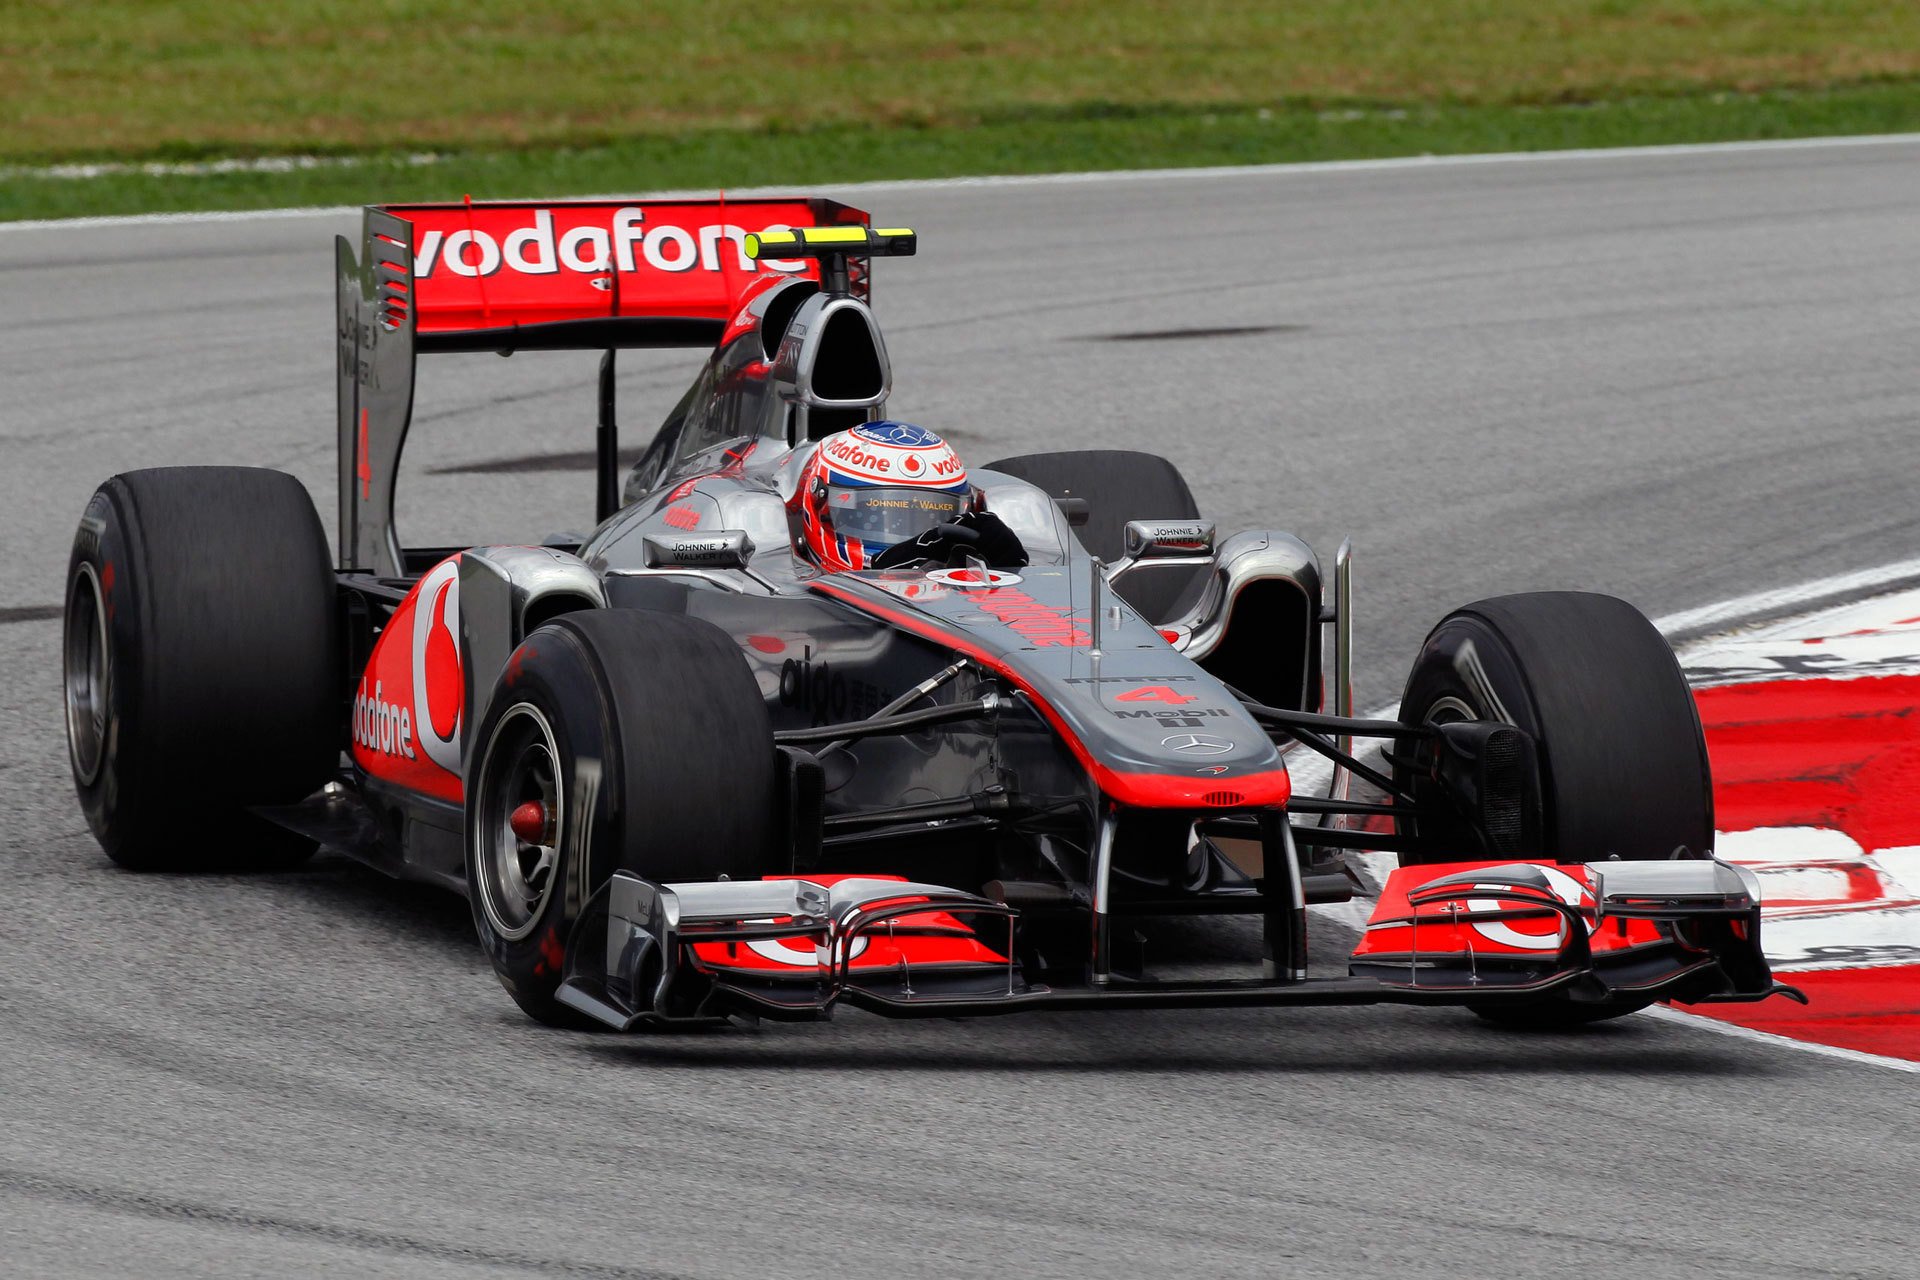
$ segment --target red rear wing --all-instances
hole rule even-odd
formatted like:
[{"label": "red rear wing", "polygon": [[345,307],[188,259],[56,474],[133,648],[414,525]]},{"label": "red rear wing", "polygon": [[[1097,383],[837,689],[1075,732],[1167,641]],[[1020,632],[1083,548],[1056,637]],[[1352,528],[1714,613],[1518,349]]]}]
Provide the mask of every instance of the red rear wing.
[{"label": "red rear wing", "polygon": [[817,278],[818,264],[809,260],[754,261],[744,249],[747,234],[793,227],[867,222],[867,214],[827,200],[794,198],[750,200],[420,204],[382,206],[382,211],[411,224],[412,297],[395,299],[414,313],[418,351],[702,345],[713,343],[743,287],[768,274]]},{"label": "red rear wing", "polygon": [[[368,207],[359,243],[339,237],[336,254],[340,566],[401,577],[406,562],[393,526],[393,487],[412,412],[415,355],[421,352],[498,351],[716,346],[743,295],[773,277],[820,279],[818,260],[756,261],[743,248],[748,234],[799,227],[868,224],[868,214],[824,198],[695,201],[608,201],[424,204]],[[603,359],[602,432],[611,441],[611,354]],[[868,264],[863,256],[847,262],[851,292],[865,297]],[[613,481],[602,476],[602,502]]]}]

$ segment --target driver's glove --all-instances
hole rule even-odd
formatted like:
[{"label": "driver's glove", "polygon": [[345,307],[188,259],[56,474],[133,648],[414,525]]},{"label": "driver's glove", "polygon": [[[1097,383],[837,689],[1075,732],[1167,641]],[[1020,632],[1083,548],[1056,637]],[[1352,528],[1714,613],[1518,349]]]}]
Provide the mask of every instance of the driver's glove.
[{"label": "driver's glove", "polygon": [[894,545],[881,553],[872,563],[875,569],[895,568],[926,562],[961,565],[970,557],[979,559],[992,568],[1018,568],[1028,564],[1028,556],[1017,536],[1006,523],[989,510],[965,512],[954,521],[927,530],[914,539]]}]

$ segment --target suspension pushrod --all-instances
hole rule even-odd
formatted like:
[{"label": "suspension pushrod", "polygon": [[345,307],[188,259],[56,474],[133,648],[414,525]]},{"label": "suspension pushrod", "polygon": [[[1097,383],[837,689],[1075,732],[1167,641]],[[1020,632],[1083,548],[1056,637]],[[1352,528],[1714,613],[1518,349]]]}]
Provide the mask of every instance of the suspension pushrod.
[{"label": "suspension pushrod", "polygon": [[1005,792],[995,791],[960,797],[922,802],[863,812],[828,816],[824,820],[825,829],[836,832],[903,823],[935,821],[984,815],[1004,815],[1015,811],[1010,798]]},{"label": "suspension pushrod", "polygon": [[[1291,832],[1296,842],[1303,845],[1367,851],[1399,852],[1414,848],[1415,838],[1394,832],[1351,831],[1337,828],[1291,825]],[[1261,832],[1257,819],[1242,817],[1230,817],[1204,821],[1201,828],[1204,835],[1256,839]]]},{"label": "suspension pushrod", "polygon": [[1288,799],[1286,808],[1290,811],[1298,813],[1364,817],[1369,816],[1396,817],[1420,816],[1405,806],[1397,806],[1359,801],[1343,801],[1296,794]]},{"label": "suspension pushrod", "polygon": [[1291,828],[1294,837],[1300,844],[1360,851],[1393,852],[1408,852],[1416,849],[1416,838],[1395,833],[1383,833],[1308,826],[1296,826]]},{"label": "suspension pushrod", "polygon": [[1356,776],[1366,780],[1387,794],[1410,805],[1415,803],[1412,797],[1399,790],[1389,777],[1366,765],[1353,756],[1345,752],[1313,730],[1283,724],[1274,726],[1309,749],[1348,769]]},{"label": "suspension pushrod", "polygon": [[1432,737],[1436,731],[1429,725],[1410,725],[1396,721],[1363,719],[1325,715],[1250,704],[1245,709],[1259,722],[1289,729],[1298,728],[1315,732],[1370,737]]},{"label": "suspension pushrod", "polygon": [[[901,711],[918,699],[926,696],[965,670],[969,664],[967,660],[961,659],[935,673],[882,707],[869,719],[892,715]],[[844,739],[829,743],[829,750],[847,745]]]},{"label": "suspension pushrod", "polygon": [[979,699],[937,706],[919,711],[872,717],[864,720],[800,729],[777,731],[773,736],[777,745],[798,745],[820,742],[838,743],[866,737],[903,733],[930,725],[975,718],[992,713],[1001,706],[1002,700],[996,695],[991,694]]}]

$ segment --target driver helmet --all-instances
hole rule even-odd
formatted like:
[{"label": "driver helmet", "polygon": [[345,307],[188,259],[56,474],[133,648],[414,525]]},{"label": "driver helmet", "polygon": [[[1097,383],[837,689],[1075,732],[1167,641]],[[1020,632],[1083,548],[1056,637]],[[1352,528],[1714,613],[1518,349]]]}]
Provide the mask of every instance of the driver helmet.
[{"label": "driver helmet", "polygon": [[830,572],[863,568],[889,547],[959,518],[972,505],[972,492],[963,463],[936,433],[909,423],[883,420],[866,423],[820,441],[803,467],[789,507],[795,527],[795,550]]}]

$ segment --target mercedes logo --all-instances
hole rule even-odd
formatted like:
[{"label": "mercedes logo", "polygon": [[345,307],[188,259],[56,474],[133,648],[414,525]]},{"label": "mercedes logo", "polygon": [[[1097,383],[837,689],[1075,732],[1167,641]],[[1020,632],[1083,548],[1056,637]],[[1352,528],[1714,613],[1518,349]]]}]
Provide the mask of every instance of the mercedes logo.
[{"label": "mercedes logo", "polygon": [[1217,755],[1231,751],[1234,745],[1231,741],[1216,737],[1190,733],[1167,736],[1161,740],[1161,745],[1175,751],[1203,755]]}]

